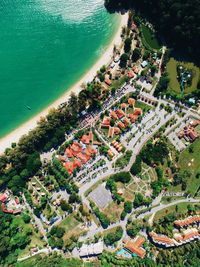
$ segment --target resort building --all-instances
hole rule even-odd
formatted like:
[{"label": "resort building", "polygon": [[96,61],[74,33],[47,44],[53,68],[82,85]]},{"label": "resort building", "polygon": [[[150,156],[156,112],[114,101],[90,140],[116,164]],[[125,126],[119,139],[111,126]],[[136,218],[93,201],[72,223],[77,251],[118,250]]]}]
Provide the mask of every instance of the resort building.
[{"label": "resort building", "polygon": [[129,98],[128,101],[128,103],[130,107],[134,107],[135,103],[135,99],[131,98]]},{"label": "resort building", "polygon": [[196,132],[195,127],[197,127],[200,123],[200,121],[198,120],[193,122],[193,121],[188,124],[190,125],[186,125],[183,130],[179,132],[178,136],[180,139],[184,137],[186,140],[187,141],[193,141],[197,139],[199,135],[197,131]]},{"label": "resort building", "polygon": [[199,225],[200,221],[200,215],[195,215],[197,216],[191,216],[183,220],[176,220],[174,223],[175,226],[179,228],[181,228],[185,227],[189,225],[198,223]]},{"label": "resort building", "polygon": [[110,114],[111,118],[115,120],[119,119],[118,118],[117,114],[113,111],[111,111]]},{"label": "resort building", "polygon": [[91,244],[89,245],[83,244],[81,248],[80,247],[80,251],[79,253],[80,257],[90,257],[98,255],[102,253],[104,248],[103,246],[103,242],[99,242],[97,243]]},{"label": "resort building", "polygon": [[125,239],[124,238],[123,242],[125,246],[125,249],[131,253],[132,254],[134,254],[141,258],[143,258],[145,256],[146,252],[146,250],[141,246],[145,243],[145,239],[140,236],[138,236],[132,241]]},{"label": "resort building", "polygon": [[123,110],[119,109],[116,111],[116,113],[119,119],[120,117],[120,119],[125,116],[125,114]]}]

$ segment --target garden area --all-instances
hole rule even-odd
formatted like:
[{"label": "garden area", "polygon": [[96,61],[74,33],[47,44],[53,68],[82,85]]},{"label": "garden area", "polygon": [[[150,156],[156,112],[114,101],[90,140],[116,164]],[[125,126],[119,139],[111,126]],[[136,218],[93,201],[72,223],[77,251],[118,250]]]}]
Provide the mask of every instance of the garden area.
[{"label": "garden area", "polygon": [[191,85],[187,86],[186,84],[184,93],[187,94],[191,93],[192,91],[196,90],[197,86],[200,76],[200,69],[192,63],[187,62],[180,62],[174,59],[175,58],[170,58],[169,62],[167,64],[167,72],[169,75],[170,82],[169,83],[169,90],[174,92],[178,94],[181,94],[181,85],[178,80],[177,77],[178,75],[177,70],[177,66],[181,66],[186,69],[190,70],[192,77]]},{"label": "garden area", "polygon": [[142,39],[143,45],[147,48],[153,49],[157,50],[161,48],[161,44],[160,46],[159,41],[155,33],[147,26],[143,24],[142,24],[140,28],[142,35]]}]

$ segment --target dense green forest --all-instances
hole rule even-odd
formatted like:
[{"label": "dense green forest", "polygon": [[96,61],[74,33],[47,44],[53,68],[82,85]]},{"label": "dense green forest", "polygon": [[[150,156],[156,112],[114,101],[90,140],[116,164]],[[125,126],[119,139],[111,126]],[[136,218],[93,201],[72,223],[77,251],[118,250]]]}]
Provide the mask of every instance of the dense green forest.
[{"label": "dense green forest", "polygon": [[159,0],[161,1],[153,0],[105,0],[105,6],[110,12],[121,9],[135,8],[140,10],[155,26],[155,28],[167,42],[168,47],[175,48],[177,53],[182,52],[182,56],[187,56],[186,53],[196,61],[197,63],[200,58],[199,42],[200,38],[200,0]]}]

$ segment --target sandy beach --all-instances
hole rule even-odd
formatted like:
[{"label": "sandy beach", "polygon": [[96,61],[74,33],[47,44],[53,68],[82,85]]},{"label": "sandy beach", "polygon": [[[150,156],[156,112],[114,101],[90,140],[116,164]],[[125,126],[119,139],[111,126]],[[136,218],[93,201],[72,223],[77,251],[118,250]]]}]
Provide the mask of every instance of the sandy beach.
[{"label": "sandy beach", "polygon": [[10,133],[4,137],[0,139],[0,153],[4,152],[6,148],[10,147],[13,142],[17,143],[22,135],[26,134],[31,130],[36,127],[37,123],[39,120],[41,116],[46,116],[51,108],[57,108],[61,103],[66,102],[72,92],[76,94],[80,92],[81,88],[81,84],[86,83],[89,81],[91,81],[94,77],[98,69],[103,65],[107,64],[111,59],[114,45],[119,45],[121,42],[121,30],[124,25],[127,25],[128,16],[128,12],[127,14],[121,15],[121,20],[120,25],[116,33],[113,37],[113,39],[101,57],[83,77],[74,85],[65,93],[50,105],[35,116],[30,119]]}]

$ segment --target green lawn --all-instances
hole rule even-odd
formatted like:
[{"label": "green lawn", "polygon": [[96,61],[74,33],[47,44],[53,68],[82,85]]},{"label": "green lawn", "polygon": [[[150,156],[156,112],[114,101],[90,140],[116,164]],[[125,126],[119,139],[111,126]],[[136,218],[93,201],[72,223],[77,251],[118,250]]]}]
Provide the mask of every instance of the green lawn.
[{"label": "green lawn", "polygon": [[127,81],[127,76],[124,76],[120,78],[121,79],[116,80],[115,79],[112,83],[112,88],[118,89],[119,88]]},{"label": "green lawn", "polygon": [[149,111],[152,107],[144,103],[139,101],[135,101],[135,106],[133,107],[137,108],[141,108],[143,112],[143,114],[144,114]]},{"label": "green lawn", "polygon": [[186,62],[188,63],[183,62],[179,62],[177,61],[173,58],[171,58],[169,62],[167,64],[167,71],[169,75],[170,81],[169,86],[169,90],[172,91],[177,92],[175,93],[181,94],[180,84],[179,83],[177,79],[177,64],[180,64],[184,66],[185,68],[193,70],[192,71],[193,75],[192,84],[190,87],[186,87],[185,90],[185,94],[190,93],[197,88],[197,84],[200,76],[200,69],[192,63]]},{"label": "green lawn", "polygon": [[[162,218],[167,215],[171,213],[175,213],[177,217],[178,214],[178,216],[188,211],[187,207],[190,203],[190,205],[195,205],[195,203],[187,202],[183,203],[180,203],[176,205],[171,206],[167,208],[163,209],[156,213],[155,217],[154,218],[154,222],[157,222]],[[176,206],[178,206],[178,211],[176,211]]]},{"label": "green lawn", "polygon": [[196,175],[199,168],[200,170],[200,138],[191,144],[192,148],[193,146],[194,151],[193,153],[189,153],[189,147],[186,149],[180,154],[179,163],[181,169],[187,169],[191,174],[187,181],[187,187],[186,191],[190,191],[192,195],[194,195],[200,185],[200,179],[196,178]]},{"label": "green lawn", "polygon": [[149,48],[155,49],[157,50],[161,48],[161,47],[158,40],[155,35],[148,27],[143,24],[141,26],[141,30],[143,38],[142,39],[144,46],[148,47],[147,48],[151,47]]}]

